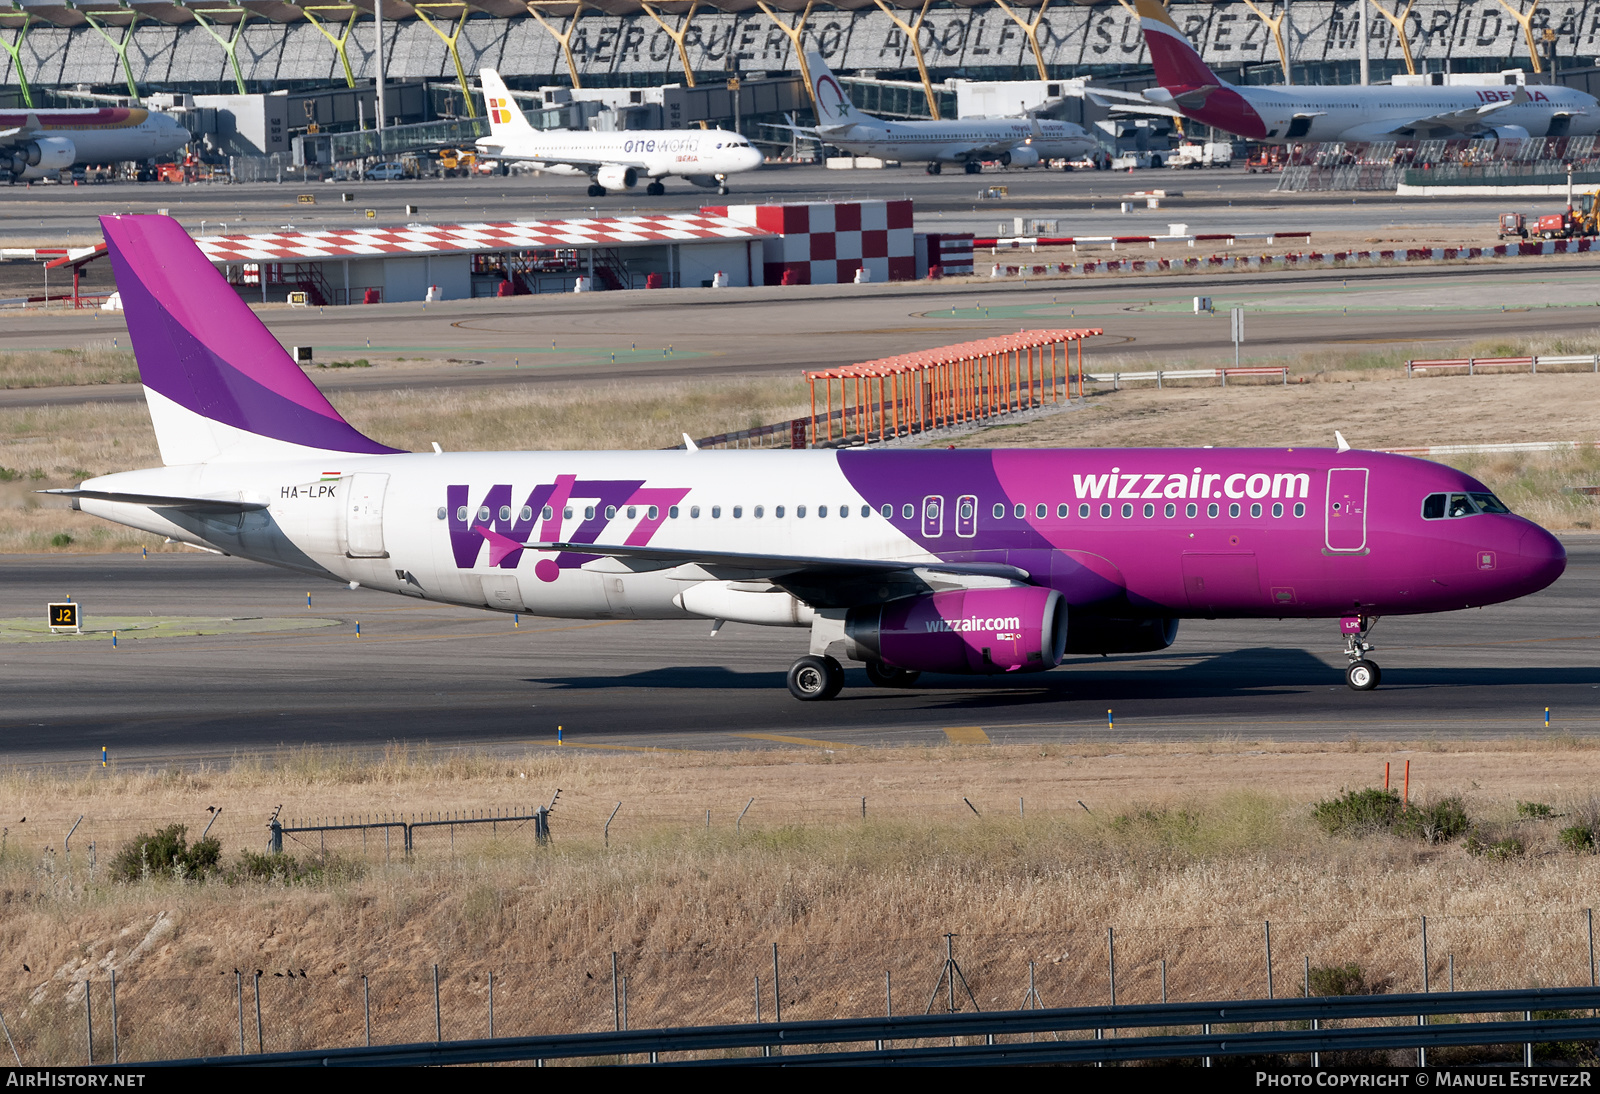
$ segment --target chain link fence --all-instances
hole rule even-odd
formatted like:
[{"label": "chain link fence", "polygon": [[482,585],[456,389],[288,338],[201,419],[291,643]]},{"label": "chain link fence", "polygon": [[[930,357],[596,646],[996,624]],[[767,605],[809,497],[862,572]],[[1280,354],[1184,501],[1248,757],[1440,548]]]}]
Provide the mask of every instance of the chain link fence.
[{"label": "chain link fence", "polygon": [[[1111,928],[1081,927],[1007,935],[864,939],[856,946],[781,945],[598,953],[541,964],[442,966],[380,971],[239,967],[187,978],[112,976],[108,971],[73,980],[26,976],[0,993],[0,1015],[24,1065],[64,1065],[595,1031],[914,1014],[1274,997],[1593,985],[1595,976],[1591,913],[1585,908],[1520,914]],[[1377,966],[1354,967],[1352,953],[1382,954]]]}]

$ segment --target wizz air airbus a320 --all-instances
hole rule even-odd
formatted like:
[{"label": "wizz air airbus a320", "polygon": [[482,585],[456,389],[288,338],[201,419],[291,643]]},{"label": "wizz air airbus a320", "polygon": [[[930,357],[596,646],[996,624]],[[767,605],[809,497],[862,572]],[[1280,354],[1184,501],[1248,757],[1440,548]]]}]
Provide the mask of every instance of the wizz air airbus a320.
[{"label": "wizz air airbus a320", "polygon": [[1325,448],[405,453],[362,435],[339,415],[173,219],[134,215],[101,218],[164,466],[95,478],[64,492],[85,512],[211,550],[394,593],[490,610],[585,618],[698,618],[810,629],[809,652],[790,667],[789,688],[799,700],[831,699],[842,686],[841,658],[863,661],[875,685],[908,686],[923,672],[983,675],[1051,670],[1068,654],[1155,651],[1172,644],[1181,618],[1329,618],[1344,637],[1350,687],[1365,691],[1380,682],[1367,633],[1380,615],[1442,612],[1509,600],[1544,589],[1564,571],[1565,550],[1549,532],[1507,510],[1482,483],[1444,465],[1393,455]]}]

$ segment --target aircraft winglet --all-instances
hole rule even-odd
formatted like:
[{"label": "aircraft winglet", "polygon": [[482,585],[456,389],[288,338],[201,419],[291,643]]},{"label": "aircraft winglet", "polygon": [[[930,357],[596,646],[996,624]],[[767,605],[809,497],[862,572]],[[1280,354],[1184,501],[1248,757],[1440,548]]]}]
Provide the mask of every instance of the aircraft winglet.
[{"label": "aircraft winglet", "polygon": [[1342,453],[1351,450],[1351,447],[1343,436],[1341,432],[1336,430],[1335,435],[1337,446],[1337,451]]}]

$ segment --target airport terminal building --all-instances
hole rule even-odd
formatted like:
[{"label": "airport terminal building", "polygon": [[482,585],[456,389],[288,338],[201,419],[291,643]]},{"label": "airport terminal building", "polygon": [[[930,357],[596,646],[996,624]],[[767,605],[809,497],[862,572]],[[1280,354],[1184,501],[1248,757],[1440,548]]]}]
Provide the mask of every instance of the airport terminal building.
[{"label": "airport terminal building", "polygon": [[[648,87],[669,83],[724,87],[729,78],[798,75],[798,46],[815,47],[840,72],[917,82],[930,87],[949,77],[990,80],[1132,75],[1150,63],[1131,0],[1085,3],[1066,0],[938,0],[907,6],[887,0],[667,0],[457,0],[417,3],[388,0],[381,7],[386,78],[460,81],[482,66],[499,68],[512,86]],[[375,0],[210,0],[184,3],[146,0],[0,0],[0,90],[14,101],[32,88],[242,93],[357,83],[377,76]],[[1404,71],[1497,71],[1503,68],[1589,68],[1600,51],[1600,0],[1551,4],[1527,0],[1448,0],[1423,6],[1388,0],[1364,0],[1366,50],[1374,80]],[[1286,55],[1298,82],[1354,82],[1362,50],[1363,0],[1302,0],[1297,4],[1172,0],[1169,10],[1214,67],[1250,82],[1278,82]]]}]

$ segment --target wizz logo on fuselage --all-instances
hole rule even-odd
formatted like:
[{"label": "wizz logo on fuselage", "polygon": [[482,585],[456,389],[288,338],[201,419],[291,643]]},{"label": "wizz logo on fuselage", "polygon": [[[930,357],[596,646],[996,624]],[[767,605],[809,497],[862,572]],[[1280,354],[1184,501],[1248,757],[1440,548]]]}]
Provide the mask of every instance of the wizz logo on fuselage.
[{"label": "wizz logo on fuselage", "polygon": [[[643,480],[585,480],[573,475],[560,475],[551,483],[536,485],[518,505],[511,483],[489,486],[476,506],[471,501],[472,488],[468,484],[447,485],[447,521],[454,559],[459,569],[475,569],[487,542],[476,529],[482,527],[520,543],[541,542],[597,543],[617,541],[633,546],[646,545],[667,516],[669,508],[689,493],[688,488],[646,488]],[[562,551],[554,560],[561,569],[575,568],[599,556]],[[516,569],[524,552],[518,550],[510,553],[498,563],[501,568]]]}]

